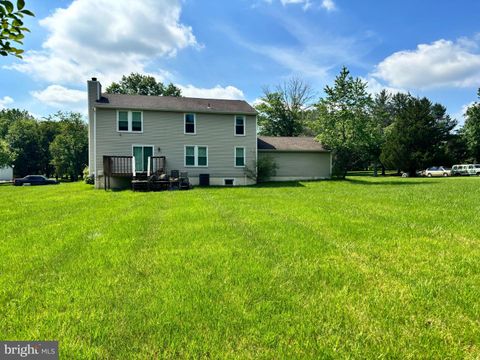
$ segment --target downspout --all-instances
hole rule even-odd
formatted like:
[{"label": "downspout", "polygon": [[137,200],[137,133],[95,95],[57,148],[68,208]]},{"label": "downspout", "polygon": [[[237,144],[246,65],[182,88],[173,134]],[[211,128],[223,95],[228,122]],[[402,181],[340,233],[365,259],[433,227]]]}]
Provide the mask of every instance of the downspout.
[{"label": "downspout", "polygon": [[258,127],[257,128],[258,124],[257,114],[255,117],[255,184],[259,183],[258,182],[258,135],[257,131]]},{"label": "downspout", "polygon": [[93,111],[93,144],[94,150],[93,148],[93,153],[94,159],[93,157],[94,169],[94,175],[95,183],[97,183],[97,171],[96,161],[97,163],[96,153],[97,149],[96,144],[96,109],[94,106]]},{"label": "downspout", "polygon": [[93,174],[92,173],[91,154],[91,130],[90,117],[89,115],[88,132],[88,150],[89,148],[88,155],[88,163],[89,175]]}]

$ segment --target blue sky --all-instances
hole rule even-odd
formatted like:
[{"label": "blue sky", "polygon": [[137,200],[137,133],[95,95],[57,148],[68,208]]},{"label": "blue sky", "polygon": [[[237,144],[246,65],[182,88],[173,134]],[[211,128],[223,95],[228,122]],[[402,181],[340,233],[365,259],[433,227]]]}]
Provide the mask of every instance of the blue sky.
[{"label": "blue sky", "polygon": [[168,0],[144,0],[137,2],[122,0],[63,0],[51,1],[27,0],[27,7],[35,12],[37,17],[27,20],[32,32],[26,37],[24,59],[0,57],[0,107],[15,107],[27,109],[37,116],[44,116],[60,109],[86,112],[85,84],[88,77],[97,76],[104,86],[133,71],[151,74],[163,81],[178,84],[186,96],[238,98],[253,102],[261,96],[263,87],[279,84],[293,76],[300,77],[312,85],[320,98],[325,85],[330,84],[343,65],[347,66],[353,75],[368,79],[372,93],[385,87],[393,91],[409,91],[415,95],[426,96],[447,106],[449,113],[461,120],[462,108],[476,100],[476,92],[480,85],[480,2],[476,0],[451,1],[409,0],[396,1],[364,0],[241,0],[234,1]]}]

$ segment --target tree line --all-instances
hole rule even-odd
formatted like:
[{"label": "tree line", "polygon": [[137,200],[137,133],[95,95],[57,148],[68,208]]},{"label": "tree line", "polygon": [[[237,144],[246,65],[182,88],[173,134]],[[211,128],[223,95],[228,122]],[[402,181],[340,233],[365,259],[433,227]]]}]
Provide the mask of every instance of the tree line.
[{"label": "tree line", "polygon": [[88,127],[81,114],[74,112],[58,112],[41,120],[36,119],[26,111],[17,109],[2,109],[0,113],[0,167],[7,166],[13,166],[15,176],[24,176],[30,174],[42,174],[48,177],[69,178],[74,181],[79,178],[88,162]]},{"label": "tree line", "polygon": [[[465,123],[460,129],[456,120],[451,118],[443,105],[431,102],[427,97],[420,98],[407,93],[390,93],[385,90],[373,95],[367,91],[368,82],[352,76],[344,67],[332,85],[325,86],[325,95],[316,101],[313,89],[303,81],[295,78],[273,89],[265,88],[264,93],[256,105],[260,135],[277,136],[313,136],[333,153],[333,171],[335,176],[345,177],[348,170],[361,169],[372,166],[375,171],[390,169],[407,172],[414,177],[417,170],[428,166],[480,161],[480,88],[478,92],[479,100],[467,108]],[[88,127],[81,114],[73,112],[59,112],[41,120],[36,119],[26,111],[15,109],[0,110],[0,166],[13,165],[15,175],[42,174],[47,176],[66,177],[77,180],[88,162]],[[172,84],[165,85],[150,76],[133,73],[123,77],[119,83],[111,83],[106,92],[160,96],[181,96],[181,90]]]},{"label": "tree line", "polygon": [[[476,102],[469,107],[465,114],[465,124],[459,129],[457,121],[448,115],[446,107],[438,103],[434,103],[425,97],[420,98],[407,93],[390,93],[385,90],[373,95],[369,93],[367,81],[352,76],[345,66],[332,84],[324,88],[325,95],[315,102],[314,90],[306,82],[295,78],[273,89],[267,87],[255,107],[258,112],[259,134],[269,136],[315,136],[333,155],[333,174],[344,179],[348,170],[373,167],[376,175],[378,168],[384,175],[386,169],[403,171],[415,176],[417,170],[434,165],[450,166],[456,163],[480,161],[480,101]],[[480,88],[478,94],[480,100]]]}]

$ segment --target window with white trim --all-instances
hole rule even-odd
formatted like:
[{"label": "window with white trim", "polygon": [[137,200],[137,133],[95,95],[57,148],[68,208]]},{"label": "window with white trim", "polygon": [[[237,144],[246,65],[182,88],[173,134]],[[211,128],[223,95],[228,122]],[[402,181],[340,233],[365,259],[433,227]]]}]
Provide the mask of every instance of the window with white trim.
[{"label": "window with white trim", "polygon": [[208,146],[197,146],[190,145],[185,147],[185,167],[208,167]]},{"label": "window with white trim", "polygon": [[234,129],[235,136],[245,136],[245,131],[246,117],[242,115],[235,115],[235,131]]},{"label": "window with white trim", "polygon": [[245,165],[245,147],[235,147],[235,167],[244,167]]},{"label": "window with white trim", "polygon": [[132,148],[132,155],[134,156],[135,160],[135,168],[136,172],[146,172],[148,167],[148,159],[153,156],[154,152],[154,147],[150,145],[133,145]]},{"label": "window with white trim", "polygon": [[143,112],[138,111],[117,110],[117,131],[120,132],[139,132],[137,133],[143,132]]},{"label": "window with white trim", "polygon": [[195,134],[196,132],[196,117],[194,113],[186,113],[188,114],[184,114],[184,134]]}]

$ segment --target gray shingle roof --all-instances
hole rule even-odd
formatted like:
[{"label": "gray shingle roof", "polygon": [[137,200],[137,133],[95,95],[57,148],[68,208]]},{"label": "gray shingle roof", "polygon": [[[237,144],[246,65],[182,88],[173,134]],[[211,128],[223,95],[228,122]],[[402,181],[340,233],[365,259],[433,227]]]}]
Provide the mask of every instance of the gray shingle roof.
[{"label": "gray shingle roof", "polygon": [[323,146],[312,137],[273,137],[261,136],[257,138],[258,150],[261,151],[278,151],[321,152],[329,152]]},{"label": "gray shingle roof", "polygon": [[183,97],[155,96],[135,95],[112,94],[104,93],[99,101],[96,102],[95,106],[101,108],[131,109],[185,112],[214,113],[240,114],[251,115],[256,115],[256,110],[245,101],[241,100],[207,99]]}]

